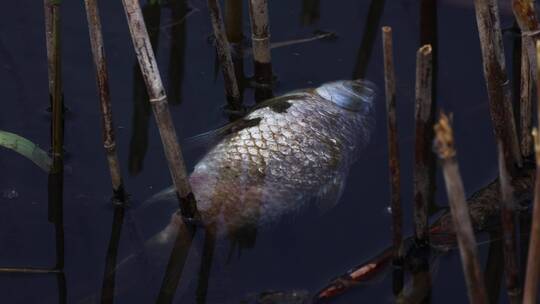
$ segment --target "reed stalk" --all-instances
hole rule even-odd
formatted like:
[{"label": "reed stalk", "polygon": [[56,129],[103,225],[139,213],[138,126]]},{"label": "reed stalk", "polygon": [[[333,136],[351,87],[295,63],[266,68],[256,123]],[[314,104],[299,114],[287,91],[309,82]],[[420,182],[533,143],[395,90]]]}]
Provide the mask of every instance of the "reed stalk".
[{"label": "reed stalk", "polygon": [[502,144],[504,163],[512,178],[516,176],[516,166],[521,166],[522,159],[517,137],[516,127],[514,119],[510,87],[506,72],[505,60],[503,47],[498,8],[498,4],[496,0],[474,0],[477,23],[482,53],[484,76],[486,81],[487,87],[490,110],[496,140]]},{"label": "reed stalk", "polygon": [[520,98],[520,119],[521,143],[522,155],[525,157],[531,156],[533,152],[532,146],[531,131],[532,119],[531,115],[532,109],[532,90],[533,84],[536,80],[536,76],[534,72],[536,69],[536,57],[535,42],[537,38],[527,34],[536,31],[540,28],[534,7],[534,1],[530,0],[512,0],[512,6],[515,18],[521,30],[522,36],[521,75]]},{"label": "reed stalk", "polygon": [[140,6],[137,0],[123,0],[123,3],[127,18],[135,50],[146,86],[156,121],[161,137],[173,182],[179,199],[182,215],[187,218],[191,218],[198,217],[198,212],[196,206],[196,202],[190,186],[181,150],[167,102],[167,96],[164,89],[155,57],[146,28]]},{"label": "reed stalk", "polygon": [[[148,146],[148,133],[150,121],[151,109],[151,105],[147,101],[149,98],[147,90],[145,86],[145,81],[136,58],[133,67],[133,101],[132,128],[130,143],[128,166],[128,171],[130,175],[134,176],[140,173],[144,167],[144,162]],[[161,7],[158,2],[154,4],[148,3],[142,7],[143,18],[148,29],[150,40],[154,54],[159,49],[160,37]],[[168,79],[172,82],[175,78],[173,77]],[[171,68],[169,71],[172,72]]]},{"label": "reed stalk", "polygon": [[251,34],[253,54],[255,80],[259,88],[268,88],[266,89],[256,90],[256,100],[261,100],[266,98],[270,98],[272,94],[270,89],[273,81],[273,76],[271,60],[270,41],[270,33],[268,7],[268,0],[249,0],[249,12],[251,27]]},{"label": "reed stalk", "polygon": [[434,127],[435,133],[435,140],[434,145],[437,153],[441,161],[452,216],[452,220],[454,225],[467,286],[469,299],[470,303],[487,303],[487,298],[485,290],[484,281],[478,258],[476,242],[467,204],[464,188],[458,164],[455,157],[456,153],[454,146],[453,132],[449,118],[442,112],[438,122]]},{"label": "reed stalk", "polygon": [[64,141],[64,111],[62,91],[61,58],[60,17],[60,0],[44,0],[45,18],[46,42],[48,65],[49,93],[51,104],[51,134],[52,166],[48,178],[48,220],[54,224],[55,235],[56,261],[55,268],[61,270],[64,268],[64,240],[63,217],[63,159],[64,153],[63,149]]},{"label": "reed stalk", "polygon": [[532,104],[533,80],[532,76],[533,72],[530,68],[529,61],[529,56],[527,55],[527,51],[522,44],[521,55],[520,98],[519,108],[520,110],[520,138],[521,152],[523,157],[528,157],[532,155],[533,151],[533,143],[531,135],[532,123]]},{"label": "reed stalk", "polygon": [[126,195],[123,184],[123,180],[120,167],[120,163],[117,155],[111,104],[107,67],[101,29],[101,25],[98,6],[96,0],[85,0],[85,6],[87,15],[87,19],[89,28],[90,40],[96,73],[97,83],[100,102],[100,108],[102,117],[103,145],[105,150],[110,172],[114,196],[114,199],[119,202],[126,202]]},{"label": "reed stalk", "polygon": [[234,109],[238,108],[241,103],[240,89],[239,88],[234,66],[232,59],[231,50],[226,34],[220,6],[218,0],[209,0],[207,1],[210,12],[214,34],[217,54],[221,66],[224,79],[226,96],[230,106]]},{"label": "reed stalk", "polygon": [[[536,178],[535,182],[533,206],[532,219],[532,225],[530,235],[530,239],[526,275],[525,279],[523,303],[528,304],[537,303],[537,293],[540,274],[540,137],[536,128],[533,131],[534,143],[534,149],[536,160]],[[535,71],[537,75],[537,88],[540,82],[540,41],[537,41],[535,45],[536,49],[537,68]],[[537,89],[538,98],[538,102],[540,102],[540,91]],[[540,109],[538,109],[537,114],[540,118]]]},{"label": "reed stalk", "polygon": [[[400,170],[397,125],[396,110],[395,73],[393,61],[393,50],[392,31],[391,27],[386,26],[382,28],[382,33],[384,64],[385,86],[387,117],[387,133],[389,161],[389,173],[391,188],[391,203],[392,225],[392,235],[395,264],[399,267],[402,250],[402,212],[400,188]],[[403,273],[396,270],[394,281],[394,293],[398,294],[402,289]]]},{"label": "reed stalk", "polygon": [[433,126],[432,103],[432,49],[430,45],[424,45],[417,51],[416,79],[415,96],[416,96],[415,115],[416,120],[415,133],[415,155],[414,178],[414,197],[415,205],[414,212],[415,234],[418,241],[424,244],[428,242],[428,234],[429,230],[428,221],[428,208],[430,203],[434,197],[432,181],[430,177],[430,160],[432,156],[431,146],[433,141]]},{"label": "reed stalk", "polygon": [[511,303],[518,303],[521,296],[521,290],[519,284],[519,271],[517,259],[515,227],[516,227],[514,210],[518,207],[514,197],[514,188],[511,183],[512,179],[506,166],[502,144],[500,141],[498,145],[499,155],[499,176],[501,191],[501,202],[500,207],[503,241],[504,264],[506,287],[509,299]]},{"label": "reed stalk", "polygon": [[532,229],[531,227],[529,249],[527,262],[526,279],[525,277],[523,304],[530,304],[537,303],[537,293],[540,274],[540,196],[540,139],[536,127],[533,131],[534,139],[534,148],[536,156],[536,176],[534,192]]},{"label": "reed stalk", "polygon": [[[529,69],[531,72],[536,70],[536,58],[535,41],[537,40],[536,36],[529,35],[532,33],[540,29],[540,25],[538,21],[535,9],[533,0],[512,0],[512,8],[517,22],[521,30],[522,35],[523,47],[526,51],[530,68]],[[536,81],[536,77],[533,73],[533,81]]]}]

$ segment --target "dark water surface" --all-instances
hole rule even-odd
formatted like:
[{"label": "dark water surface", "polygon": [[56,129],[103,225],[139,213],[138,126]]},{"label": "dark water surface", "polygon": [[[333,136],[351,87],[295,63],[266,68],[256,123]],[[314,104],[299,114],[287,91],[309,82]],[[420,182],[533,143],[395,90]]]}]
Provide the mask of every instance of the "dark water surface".
[{"label": "dark water surface", "polygon": [[[305,290],[315,292],[331,279],[390,245],[389,191],[384,108],[382,55],[379,26],[369,23],[376,28],[372,54],[364,76],[377,84],[381,94],[376,103],[377,125],[369,145],[351,169],[344,194],[335,208],[321,215],[314,213],[285,219],[273,229],[258,233],[255,247],[230,254],[230,245],[218,244],[208,283],[207,303],[238,303],[249,294],[272,290]],[[109,174],[102,146],[99,108],[83,1],[62,1],[62,36],[64,95],[67,108],[65,127],[66,166],[64,200],[66,294],[68,303],[99,303],[113,213]],[[118,149],[127,189],[132,199],[122,231],[118,257],[119,262],[138,251],[140,240],[149,238],[167,224],[172,208],[162,206],[142,213],[137,208],[144,200],[171,183],[155,122],[147,106],[136,101],[144,92],[143,84],[134,73],[136,63],[121,1],[99,1],[108,63]],[[442,108],[453,112],[458,155],[466,189],[470,194],[497,175],[496,154],[488,111],[474,11],[471,5],[448,0],[439,2],[438,88],[437,101]],[[371,0],[320,1],[320,19],[309,25],[302,24],[303,3],[319,1],[270,1],[272,42],[310,37],[318,29],[336,31],[338,38],[331,41],[317,41],[274,49],[272,55],[274,71],[279,80],[275,95],[337,79],[348,79],[362,73],[354,66],[367,49],[359,49],[366,32],[366,21]],[[171,102],[171,110],[180,139],[214,129],[228,121],[222,110],[224,102],[221,72],[215,80],[215,50],[209,41],[212,31],[205,0],[194,0],[189,3],[191,11],[183,23],[170,27],[183,16],[166,6],[149,13],[159,17],[157,57]],[[48,90],[43,10],[41,1],[20,0],[3,3],[0,21],[0,87],[2,94],[0,129],[19,134],[37,143],[45,149],[49,148]],[[0,153],[0,266],[52,267],[55,260],[54,228],[47,220],[47,175],[26,159],[4,148]],[[419,42],[419,0],[387,0],[380,24],[393,26],[397,76],[398,116],[406,231],[411,231],[415,55]],[[169,251],[157,248],[144,258],[129,260],[118,274],[116,303],[153,303],[158,295]],[[55,275],[0,274],[0,303],[58,303],[58,289]],[[464,303],[467,299],[459,258],[455,252],[439,259],[432,294],[434,303]],[[391,276],[387,275],[374,283],[354,290],[334,302],[339,303],[382,303],[391,301]],[[175,298],[176,303],[194,303],[202,241],[198,235]],[[184,156],[191,169],[204,151],[187,148]],[[502,17],[503,28],[511,25],[511,15],[505,10]],[[507,60],[512,52],[511,36],[505,35]],[[253,91],[247,90],[244,98],[249,105],[253,102]],[[439,177],[439,199],[445,201],[444,188]],[[244,15],[244,32],[249,36],[247,10]],[[246,58],[246,73],[251,74],[251,58]],[[480,247],[483,257],[487,251],[485,245]]]}]

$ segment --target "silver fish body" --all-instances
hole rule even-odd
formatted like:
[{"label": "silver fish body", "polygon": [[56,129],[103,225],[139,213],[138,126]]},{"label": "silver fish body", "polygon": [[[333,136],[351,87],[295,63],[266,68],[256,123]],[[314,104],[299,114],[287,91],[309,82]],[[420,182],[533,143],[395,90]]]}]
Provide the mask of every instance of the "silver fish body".
[{"label": "silver fish body", "polygon": [[361,148],[368,142],[373,124],[373,103],[375,96],[375,87],[367,80],[328,82],[317,88],[293,92],[265,102],[252,111],[241,120],[219,131],[225,135],[197,164],[189,177],[204,224],[215,224],[219,232],[234,233],[242,228],[263,226],[276,221],[284,215],[293,213],[311,201],[332,205],[339,199],[348,170]]}]

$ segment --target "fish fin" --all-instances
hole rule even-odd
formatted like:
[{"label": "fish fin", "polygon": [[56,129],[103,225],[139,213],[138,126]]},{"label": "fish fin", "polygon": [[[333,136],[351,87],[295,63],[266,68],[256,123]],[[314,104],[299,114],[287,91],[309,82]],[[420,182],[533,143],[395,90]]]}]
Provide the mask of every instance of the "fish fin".
[{"label": "fish fin", "polygon": [[176,191],[174,186],[170,186],[166,188],[153,195],[149,198],[142,202],[142,204],[136,209],[143,210],[150,206],[156,204],[154,203],[162,202],[177,203]]},{"label": "fish fin", "polygon": [[338,202],[343,192],[345,185],[345,174],[337,174],[330,182],[322,187],[317,194],[316,199],[316,203],[321,214],[322,213],[326,212],[334,207]]},{"label": "fish fin", "polygon": [[275,113],[281,113],[286,112],[287,109],[291,104],[287,101],[292,100],[305,98],[310,93],[305,90],[297,90],[286,94],[276,97],[265,100],[257,104],[253,107],[251,109],[246,116],[256,110],[264,108],[268,108],[272,109]]},{"label": "fish fin", "polygon": [[235,133],[245,128],[252,127],[258,125],[262,118],[244,119],[244,118],[228,124],[224,126],[217,129],[213,130],[185,139],[184,142],[187,146],[210,147],[214,145],[228,135]]}]

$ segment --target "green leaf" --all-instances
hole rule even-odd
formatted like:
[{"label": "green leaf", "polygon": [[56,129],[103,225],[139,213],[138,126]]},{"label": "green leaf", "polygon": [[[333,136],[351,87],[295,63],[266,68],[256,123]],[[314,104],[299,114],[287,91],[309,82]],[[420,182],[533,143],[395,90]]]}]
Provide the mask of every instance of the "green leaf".
[{"label": "green leaf", "polygon": [[13,133],[2,131],[0,129],[0,146],[13,150],[27,158],[33,162],[43,170],[49,172],[51,168],[52,164],[52,160],[45,151],[40,148],[35,144],[27,139]]}]

